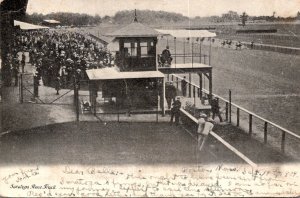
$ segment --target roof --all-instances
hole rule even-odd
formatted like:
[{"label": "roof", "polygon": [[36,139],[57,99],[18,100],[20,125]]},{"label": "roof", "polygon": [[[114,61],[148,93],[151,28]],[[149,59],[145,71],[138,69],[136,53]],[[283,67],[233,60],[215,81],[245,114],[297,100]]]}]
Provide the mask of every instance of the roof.
[{"label": "roof", "polygon": [[213,67],[205,64],[199,63],[186,63],[180,64],[182,63],[177,63],[175,64],[170,64],[172,65],[168,68],[174,69],[179,68],[177,69],[181,68],[179,69],[197,68],[211,68]]},{"label": "roof", "polygon": [[25,30],[32,30],[43,29],[47,29],[50,27],[36,25],[28,23],[15,20],[14,21],[14,26],[20,26],[20,29]]},{"label": "roof", "polygon": [[55,24],[59,24],[60,22],[56,20],[48,19],[43,21],[46,21],[44,22]]},{"label": "roof", "polygon": [[104,80],[123,79],[130,79],[149,78],[164,78],[164,74],[158,71],[148,71],[128,72],[122,72],[118,71],[114,68],[106,68],[102,69],[94,69],[86,70],[89,80]]},{"label": "roof", "polygon": [[162,34],[166,35],[170,35],[174,37],[181,38],[191,38],[208,37],[215,37],[216,35],[216,33],[209,32],[208,30],[181,30],[183,29],[177,30],[168,30],[156,29],[156,31],[160,32]]},{"label": "roof", "polygon": [[149,27],[142,24],[138,22],[134,22],[112,33],[108,34],[107,35],[107,36],[120,37],[156,37],[160,35],[161,35],[161,33],[152,28]]}]

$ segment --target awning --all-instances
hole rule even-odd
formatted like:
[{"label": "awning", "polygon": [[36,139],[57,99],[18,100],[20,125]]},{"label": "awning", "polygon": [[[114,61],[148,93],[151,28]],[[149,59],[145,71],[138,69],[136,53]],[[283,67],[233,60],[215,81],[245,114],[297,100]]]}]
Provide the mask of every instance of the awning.
[{"label": "awning", "polygon": [[168,30],[156,29],[156,31],[160,32],[165,35],[170,35],[177,38],[191,38],[208,37],[215,37],[216,35],[216,33],[210,32],[207,30]]},{"label": "awning", "polygon": [[20,29],[25,30],[32,30],[43,29],[47,29],[50,27],[36,25],[28,23],[15,20],[14,21],[14,26],[20,26]]},{"label": "awning", "polygon": [[48,20],[45,20],[43,21],[49,23],[54,24],[60,24],[60,22],[56,20],[46,19]]},{"label": "awning", "polygon": [[96,69],[86,70],[89,80],[105,80],[124,79],[132,79],[151,78],[164,78],[164,74],[158,71],[148,71],[128,72],[122,72],[118,71],[114,68],[106,68],[102,69]]}]

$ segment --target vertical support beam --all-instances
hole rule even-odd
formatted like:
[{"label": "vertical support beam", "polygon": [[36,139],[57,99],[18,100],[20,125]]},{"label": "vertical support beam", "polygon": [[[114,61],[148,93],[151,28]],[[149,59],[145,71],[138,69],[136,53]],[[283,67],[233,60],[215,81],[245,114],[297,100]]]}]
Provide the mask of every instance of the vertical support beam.
[{"label": "vertical support beam", "polygon": [[20,77],[20,81],[19,79],[20,83],[19,81],[20,85],[20,103],[23,103],[23,75],[21,72]]},{"label": "vertical support beam", "polygon": [[209,73],[209,102],[211,105],[212,97],[212,70],[210,70]]},{"label": "vertical support beam", "polygon": [[191,51],[192,55],[192,69],[193,67],[193,52],[194,44],[192,40],[192,47]]},{"label": "vertical support beam", "polygon": [[268,122],[265,122],[264,125],[264,144],[268,143],[267,142],[267,132]]},{"label": "vertical support beam", "polygon": [[165,116],[165,104],[164,106],[165,102],[165,79],[164,78],[162,79],[163,83],[163,87],[161,88],[163,88],[162,93],[163,93],[162,98],[163,99],[162,106],[162,115]]},{"label": "vertical support beam", "polygon": [[237,127],[239,127],[240,121],[240,110],[241,109],[237,108]]},{"label": "vertical support beam", "polygon": [[231,90],[229,90],[229,123],[231,123]]},{"label": "vertical support beam", "polygon": [[202,100],[203,94],[203,84],[202,73],[199,73],[199,82],[200,92],[200,96],[199,96]]},{"label": "vertical support beam", "polygon": [[196,98],[196,88],[197,87],[193,86],[193,97]]},{"label": "vertical support beam", "polygon": [[157,86],[156,85],[157,89],[156,87],[157,91],[156,89],[157,93],[157,106],[156,119],[158,123],[158,114],[160,105],[161,101],[160,103],[161,98],[160,97],[160,93],[159,88],[160,90],[159,83],[159,79],[156,80]]},{"label": "vertical support beam", "polygon": [[175,57],[175,69],[176,67],[176,55],[177,57],[176,53],[177,55],[176,46],[176,37],[174,37],[174,43]]},{"label": "vertical support beam", "polygon": [[251,137],[252,133],[252,114],[249,114],[249,134]]},{"label": "vertical support beam", "polygon": [[211,45],[212,41],[211,43],[212,38],[210,38],[210,42],[209,55],[209,65],[211,65]]},{"label": "vertical support beam", "polygon": [[284,154],[285,150],[285,140],[286,132],[284,131],[282,131],[282,135],[281,144],[281,150]]},{"label": "vertical support beam", "polygon": [[191,84],[192,80],[191,77],[191,73],[189,73],[189,83],[188,84],[189,88],[188,86],[189,90],[188,89],[189,94],[188,97],[191,98]]},{"label": "vertical support beam", "polygon": [[201,48],[202,48],[201,44],[202,46],[201,39],[200,37],[199,42],[200,47],[199,46],[200,50],[199,49],[200,53],[200,57],[199,55],[200,59],[200,63],[202,63],[202,57],[201,53],[202,49]]},{"label": "vertical support beam", "polygon": [[185,40],[184,38],[183,45],[183,53],[184,51],[183,56],[183,62],[185,65]]}]

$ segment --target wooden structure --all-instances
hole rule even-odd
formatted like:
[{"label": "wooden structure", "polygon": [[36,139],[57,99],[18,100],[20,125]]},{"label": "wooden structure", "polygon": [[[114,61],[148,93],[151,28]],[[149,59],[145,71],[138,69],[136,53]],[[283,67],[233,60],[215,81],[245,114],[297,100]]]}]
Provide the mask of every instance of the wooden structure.
[{"label": "wooden structure", "polygon": [[160,34],[159,32],[140,23],[139,23],[135,15],[134,21],[130,24],[108,35],[115,38],[114,40],[119,42],[119,50],[116,54],[116,67],[88,70],[86,71],[90,82],[90,99],[95,114],[96,111],[96,106],[97,90],[102,90],[102,98],[116,98],[117,108],[137,109],[135,108],[143,109],[147,108],[150,109],[154,107],[161,110],[163,115],[165,112],[164,105],[165,91],[164,74],[156,69],[156,48],[157,38]]},{"label": "wooden structure", "polygon": [[[192,82],[191,75],[193,73],[197,73],[199,76],[199,81],[200,93],[202,93],[204,76],[208,79],[209,91],[208,97],[210,104],[212,99],[212,66],[210,66],[211,48],[211,41],[212,41],[211,37],[215,37],[217,35],[214,33],[212,33],[206,30],[156,30],[167,36],[172,36],[174,39],[174,48],[175,54],[172,55],[173,59],[172,64],[159,64],[157,69],[165,74],[180,74],[189,73],[189,82]],[[179,63],[175,60],[178,55],[176,52],[176,45],[177,47],[176,38],[183,38],[189,41],[194,38],[200,42],[200,54],[196,54],[193,52],[194,46],[193,40],[191,44],[192,46],[192,51],[190,55],[185,52],[185,41],[183,46],[184,54],[181,54],[178,56],[183,57],[183,63]],[[201,38],[209,38],[210,43],[209,48],[209,52],[208,59],[209,57],[208,65],[201,63]],[[196,63],[195,60],[198,57],[200,57],[200,63]],[[189,83],[189,97],[191,97],[190,92],[191,94],[191,87]],[[186,62],[186,57],[191,59],[190,63]],[[199,96],[202,98],[202,95]],[[205,59],[205,54],[204,57]]]}]

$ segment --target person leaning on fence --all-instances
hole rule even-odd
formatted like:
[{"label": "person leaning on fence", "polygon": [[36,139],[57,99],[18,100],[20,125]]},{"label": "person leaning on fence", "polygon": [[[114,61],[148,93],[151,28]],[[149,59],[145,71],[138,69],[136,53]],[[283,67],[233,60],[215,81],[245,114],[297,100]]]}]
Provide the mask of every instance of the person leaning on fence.
[{"label": "person leaning on fence", "polygon": [[218,98],[212,98],[211,104],[212,112],[212,119],[215,119],[216,114],[217,115],[221,123],[222,121],[223,123],[223,120],[221,116],[219,103]]},{"label": "person leaning on fence", "polygon": [[174,123],[173,122],[174,116],[175,118],[175,124],[178,125],[179,123],[180,112],[181,104],[180,99],[178,96],[176,100],[172,105],[171,112],[171,117],[170,124]]},{"label": "person leaning on fence", "polygon": [[205,143],[207,139],[209,134],[212,130],[214,126],[213,121],[212,119],[208,118],[206,114],[202,114],[201,113],[200,118],[198,121],[198,126],[197,130],[198,138],[198,148],[200,152],[202,150]]}]

